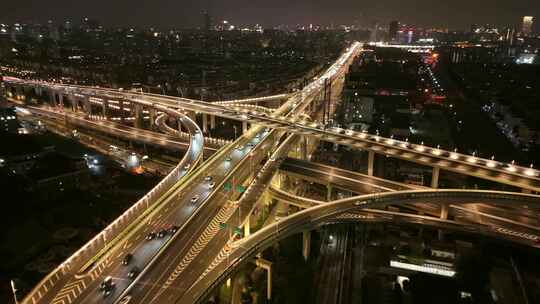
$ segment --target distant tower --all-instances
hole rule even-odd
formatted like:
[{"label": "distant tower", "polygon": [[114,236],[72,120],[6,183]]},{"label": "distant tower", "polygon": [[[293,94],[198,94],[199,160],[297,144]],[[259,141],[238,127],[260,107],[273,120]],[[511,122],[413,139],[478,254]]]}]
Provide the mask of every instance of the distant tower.
[{"label": "distant tower", "polygon": [[506,42],[510,45],[513,45],[514,43],[515,33],[515,29],[513,28],[508,28],[507,30],[506,28],[505,38]]},{"label": "distant tower", "polygon": [[378,25],[379,26],[377,22],[376,21],[373,29],[371,32],[370,38],[370,42],[377,42],[378,37],[377,33],[378,29]]},{"label": "distant tower", "polygon": [[395,42],[397,39],[397,35],[399,27],[399,22],[397,21],[391,21],[389,25],[389,39],[391,42]]},{"label": "distant tower", "polygon": [[211,23],[211,18],[209,12],[206,10],[202,12],[203,18],[203,29],[206,31],[210,31],[211,29],[212,24]]},{"label": "distant tower", "polygon": [[523,17],[522,26],[522,31],[521,31],[523,36],[528,36],[532,33],[532,29],[534,18],[535,17],[529,16],[525,16]]}]

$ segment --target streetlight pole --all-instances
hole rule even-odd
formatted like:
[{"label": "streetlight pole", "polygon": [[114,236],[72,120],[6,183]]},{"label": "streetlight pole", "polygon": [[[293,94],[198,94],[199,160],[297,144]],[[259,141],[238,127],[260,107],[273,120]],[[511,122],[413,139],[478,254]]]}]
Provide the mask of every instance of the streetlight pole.
[{"label": "streetlight pole", "polygon": [[11,282],[11,287],[14,299],[14,303],[16,304],[20,303],[18,302],[17,293],[16,295],[17,290],[15,284],[15,283],[12,279]]}]

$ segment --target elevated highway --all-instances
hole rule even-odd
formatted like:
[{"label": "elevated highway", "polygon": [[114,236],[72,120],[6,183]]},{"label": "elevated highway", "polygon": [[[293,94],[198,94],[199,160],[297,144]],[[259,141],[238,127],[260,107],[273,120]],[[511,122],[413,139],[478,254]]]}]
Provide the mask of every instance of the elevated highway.
[{"label": "elevated highway", "polygon": [[[326,185],[354,193],[356,195],[361,195],[385,192],[391,192],[411,190],[424,190],[428,188],[391,181],[318,163],[305,161],[298,159],[288,158],[279,166],[283,173],[304,180]],[[464,222],[476,223],[495,222],[501,225],[508,225],[513,229],[533,231],[540,231],[540,206],[522,206],[518,207],[496,206],[481,204],[467,204],[463,205],[448,205],[448,216]],[[442,215],[442,205],[437,203],[425,203],[413,205],[399,205],[403,211],[438,217]],[[316,200],[306,200],[300,197],[293,198],[285,191],[271,187],[270,194],[276,198],[290,203],[301,208],[307,208],[323,203]]]},{"label": "elevated highway", "polygon": [[[229,263],[223,264],[234,252],[237,256],[231,263],[241,262],[268,242],[277,239],[276,235],[264,234],[266,228],[256,233],[257,237],[241,243],[232,243],[230,230],[243,223],[250,212],[243,213],[267,185],[265,181],[277,167],[271,155],[288,147],[295,137],[290,134],[315,137],[328,141],[351,146],[374,153],[384,154],[469,175],[490,176],[498,181],[537,191],[538,173],[535,169],[497,163],[474,157],[394,140],[373,135],[338,129],[330,130],[301,118],[300,114],[311,111],[315,100],[327,85],[343,77],[352,59],[363,50],[356,42],[324,73],[300,92],[290,95],[286,102],[271,113],[264,108],[224,105],[182,98],[150,94],[142,94],[108,89],[4,79],[8,86],[25,86],[40,91],[45,90],[51,92],[53,102],[65,95],[73,99],[73,109],[81,108],[77,99],[82,99],[85,115],[92,115],[91,103],[102,106],[104,110],[111,101],[122,111],[133,112],[132,117],[140,117],[145,108],[171,116],[180,115],[192,122],[182,111],[187,111],[192,116],[197,113],[242,121],[254,125],[234,142],[223,147],[202,165],[193,169],[201,158],[189,166],[178,166],[145,201],[147,205],[144,212],[128,217],[133,223],[126,227],[115,226],[99,235],[77,253],[77,263],[71,258],[43,281],[25,298],[24,303],[50,303],[54,304],[87,303],[185,303],[201,299],[210,288],[225,277],[214,270],[220,268],[224,275],[230,273]],[[343,214],[369,205],[370,210],[380,205],[387,193],[375,197],[366,197],[370,204],[357,201],[337,202],[311,208],[287,219],[285,231],[280,225],[273,226],[278,236],[297,231],[298,226],[309,228],[313,221],[323,223],[327,216]],[[429,192],[440,203],[458,203],[466,199],[469,203],[481,198],[489,203],[506,202],[518,199],[535,201],[534,196],[502,194],[489,200],[487,193],[439,192]],[[418,202],[428,197],[428,193],[398,191],[388,198],[396,204]],[[99,291],[99,284],[105,276],[111,276],[118,283],[112,296],[104,299]],[[130,269],[121,265],[122,256],[131,252],[135,257],[133,264],[140,271],[134,280],[126,279]],[[204,140],[200,129],[191,128],[189,132],[202,152]],[[161,238],[145,239],[149,233],[168,229],[174,226],[179,229]],[[238,185],[248,188],[245,199],[235,190]],[[256,170],[262,161],[267,170],[260,171],[263,176],[257,177]],[[230,229],[220,229],[220,223],[229,223]],[[62,281],[50,281],[52,275],[61,277]],[[314,213],[305,213],[313,209]]]},{"label": "elevated highway", "polygon": [[[540,197],[532,195],[504,192],[464,190],[415,190],[390,193],[382,193],[349,198],[306,209],[266,227],[231,245],[227,255],[214,260],[208,270],[189,289],[180,300],[174,303],[200,303],[218,286],[231,276],[235,269],[272,244],[293,234],[313,229],[321,225],[337,222],[343,220],[362,220],[369,216],[364,209],[371,209],[382,208],[388,205],[415,204],[431,201],[442,203],[459,205],[466,203],[474,203],[496,205],[539,205]],[[491,231],[479,225],[455,224],[450,221],[415,215],[415,216],[402,214],[397,217],[392,214],[393,221],[400,219],[419,224],[430,224],[437,227],[457,228],[475,233],[481,233],[506,240],[509,239],[537,247],[538,245],[530,240],[526,240]],[[386,213],[381,211],[380,215]]]},{"label": "elevated highway", "polygon": [[[81,94],[103,99],[104,94],[110,98],[117,98],[121,97],[135,103],[152,107],[158,105],[237,120],[252,124],[281,129],[301,135],[315,137],[322,140],[370,152],[368,168],[372,171],[374,154],[379,154],[412,162],[434,168],[433,180],[438,182],[439,170],[445,170],[513,186],[531,191],[540,192],[540,172],[535,169],[464,154],[388,138],[377,135],[336,128],[328,129],[318,123],[309,123],[305,120],[297,117],[286,117],[277,112],[271,114],[239,106],[233,107],[182,98],[157,95],[140,95],[109,90],[81,87],[74,87],[45,84],[53,87],[57,90],[62,90],[70,94]],[[298,104],[300,100],[311,99],[320,92],[321,88],[325,83],[324,79],[334,80],[335,74],[343,66],[338,64],[339,68],[332,68],[332,76],[326,78],[322,77],[306,87],[303,91],[292,95],[288,110]],[[7,82],[14,84],[31,85],[35,84],[22,81]],[[305,102],[302,107],[309,107]]]}]

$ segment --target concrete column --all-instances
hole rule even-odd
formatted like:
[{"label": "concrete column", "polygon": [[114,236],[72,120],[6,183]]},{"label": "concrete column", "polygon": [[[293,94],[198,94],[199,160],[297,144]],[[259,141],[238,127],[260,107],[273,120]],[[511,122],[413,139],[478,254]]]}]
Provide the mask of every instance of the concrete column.
[{"label": "concrete column", "polygon": [[441,209],[440,219],[446,220],[448,217],[448,204],[444,203],[446,204],[442,204]]},{"label": "concrete column", "polygon": [[16,85],[18,86],[15,86],[16,98],[14,98],[18,100],[20,94],[21,96],[22,94],[22,87],[20,85]]},{"label": "concrete column", "polygon": [[71,95],[69,98],[72,112],[77,112],[77,97],[75,95]]},{"label": "concrete column", "polygon": [[50,90],[49,93],[50,104],[53,106],[57,105],[56,104],[56,92],[54,90]]},{"label": "concrete column", "polygon": [[92,114],[91,107],[90,97],[89,96],[86,96],[82,97],[82,99],[84,112],[86,115],[90,115]]},{"label": "concrete column", "polygon": [[58,97],[59,98],[58,103],[57,105],[62,108],[64,107],[63,100],[63,96],[62,92],[59,92]]},{"label": "concrete column", "polygon": [[369,176],[373,176],[374,168],[374,159],[375,153],[373,151],[369,151],[368,154],[368,162],[367,173]]},{"label": "concrete column", "polygon": [[156,110],[154,108],[150,108],[149,111],[150,127],[153,131],[156,127],[155,123],[156,117]]},{"label": "concrete column", "polygon": [[203,133],[207,133],[208,131],[208,114],[203,113],[202,116],[202,129]]},{"label": "concrete column", "polygon": [[210,129],[213,129],[211,130],[215,129],[216,125],[216,120],[214,115],[211,115],[210,118]]},{"label": "concrete column", "polygon": [[72,96],[73,100],[73,104],[74,110],[72,111],[76,112],[79,112],[80,104],[79,105],[80,101],[80,98],[74,95],[75,96]]},{"label": "concrete column", "polygon": [[326,198],[327,202],[331,201],[332,199],[332,186],[331,184],[327,184],[327,194]]},{"label": "concrete column", "polygon": [[248,237],[250,234],[250,216],[248,216],[246,221],[244,225],[244,237]]},{"label": "concrete column", "polygon": [[434,167],[432,171],[432,177],[431,184],[431,188],[437,189],[438,188],[438,184],[439,178],[440,168],[438,167]]},{"label": "concrete column", "polygon": [[307,261],[308,260],[310,255],[311,237],[311,232],[309,231],[305,231],[302,233],[303,237],[303,244],[302,253],[305,261]]},{"label": "concrete column", "polygon": [[119,104],[118,102],[119,108],[119,112],[118,110],[122,123],[124,120],[124,115],[125,117],[124,108],[124,104],[123,100],[119,100]]},{"label": "concrete column", "polygon": [[142,105],[138,104],[132,102],[132,107],[131,107],[134,118],[134,127],[137,128],[142,128],[142,112],[143,108]]},{"label": "concrete column", "polygon": [[255,262],[256,262],[257,267],[264,268],[267,272],[267,299],[271,301],[272,287],[272,263],[269,261],[262,258],[258,258]]},{"label": "concrete column", "polygon": [[[448,216],[449,207],[448,204],[444,203],[441,206],[441,208],[440,219],[445,220],[447,220]],[[438,232],[438,238],[440,241],[444,240],[444,231],[441,229],[439,229]]]},{"label": "concrete column", "polygon": [[306,160],[308,160],[308,140],[307,136],[303,136],[301,141],[300,143],[301,147],[301,151],[302,155],[301,154],[301,159]]},{"label": "concrete column", "polygon": [[242,124],[242,133],[246,133],[248,130],[248,123],[245,121],[243,121]]},{"label": "concrete column", "polygon": [[29,90],[25,91],[23,87],[23,90],[25,98],[25,103],[29,103],[31,102],[31,98],[30,93],[32,91],[31,87]]},{"label": "concrete column", "polygon": [[108,119],[108,103],[109,103],[107,99],[103,98],[102,103],[102,115],[107,121]]}]

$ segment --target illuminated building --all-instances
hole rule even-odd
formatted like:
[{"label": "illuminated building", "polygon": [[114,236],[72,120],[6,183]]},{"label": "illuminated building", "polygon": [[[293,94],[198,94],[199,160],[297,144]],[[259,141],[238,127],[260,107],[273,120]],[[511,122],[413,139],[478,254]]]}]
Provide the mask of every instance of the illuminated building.
[{"label": "illuminated building", "polygon": [[532,33],[532,29],[534,17],[530,16],[525,16],[523,17],[522,28],[522,33],[524,36],[528,36]]}]

